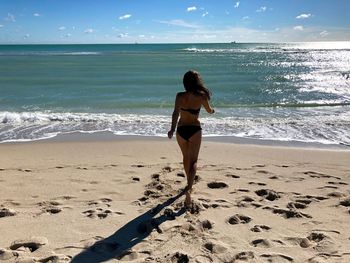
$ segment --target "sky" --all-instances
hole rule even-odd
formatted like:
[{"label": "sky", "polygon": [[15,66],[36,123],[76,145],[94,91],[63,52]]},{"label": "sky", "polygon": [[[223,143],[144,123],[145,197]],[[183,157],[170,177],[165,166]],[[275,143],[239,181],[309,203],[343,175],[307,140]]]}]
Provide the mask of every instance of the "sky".
[{"label": "sky", "polygon": [[0,44],[53,43],[190,43],[260,42],[288,42],[311,41],[350,41],[350,0],[205,0],[199,1],[175,0],[7,0],[0,0]]}]

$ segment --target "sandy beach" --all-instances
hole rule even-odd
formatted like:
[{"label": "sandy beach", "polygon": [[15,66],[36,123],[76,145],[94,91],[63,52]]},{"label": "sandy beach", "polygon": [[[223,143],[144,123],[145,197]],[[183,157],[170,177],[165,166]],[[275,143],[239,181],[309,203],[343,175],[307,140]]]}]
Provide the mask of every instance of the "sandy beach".
[{"label": "sandy beach", "polygon": [[97,262],[114,261],[137,262],[194,262],[198,263],[215,262],[350,262],[350,150],[337,150],[249,145],[207,141],[202,143],[194,194],[195,205],[192,211],[184,211],[183,206],[184,197],[181,193],[186,181],[182,167],[181,153],[175,140],[146,138],[134,139],[44,141],[0,144],[0,260],[7,262]]}]

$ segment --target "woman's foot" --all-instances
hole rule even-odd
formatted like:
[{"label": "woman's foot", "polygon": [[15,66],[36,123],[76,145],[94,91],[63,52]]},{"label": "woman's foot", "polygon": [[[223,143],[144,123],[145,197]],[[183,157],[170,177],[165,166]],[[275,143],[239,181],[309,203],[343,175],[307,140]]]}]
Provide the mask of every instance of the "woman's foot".
[{"label": "woman's foot", "polygon": [[185,203],[184,203],[186,208],[191,208],[192,201],[191,196],[192,189],[187,189],[187,186],[186,188],[185,195],[186,195],[185,199]]}]

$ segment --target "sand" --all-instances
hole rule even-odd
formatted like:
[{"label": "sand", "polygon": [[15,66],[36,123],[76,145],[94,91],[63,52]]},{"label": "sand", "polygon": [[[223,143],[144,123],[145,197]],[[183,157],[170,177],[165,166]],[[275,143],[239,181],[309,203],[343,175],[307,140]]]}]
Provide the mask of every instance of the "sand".
[{"label": "sand", "polygon": [[184,196],[180,194],[185,185],[180,152],[175,140],[142,138],[123,140],[102,140],[40,141],[28,143],[0,144],[0,260],[7,262],[103,262],[107,261],[150,262],[350,262],[350,151],[249,145],[204,141],[201,149],[194,195],[195,204],[191,212],[183,209]]}]

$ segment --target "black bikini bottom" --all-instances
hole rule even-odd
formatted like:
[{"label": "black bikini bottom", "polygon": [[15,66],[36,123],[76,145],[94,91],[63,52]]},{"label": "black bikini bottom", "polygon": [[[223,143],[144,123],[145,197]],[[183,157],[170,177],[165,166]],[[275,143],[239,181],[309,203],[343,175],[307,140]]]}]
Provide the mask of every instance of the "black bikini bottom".
[{"label": "black bikini bottom", "polygon": [[177,129],[178,134],[185,140],[187,141],[197,132],[201,130],[202,130],[201,126],[195,125],[185,125],[183,126],[178,126]]}]

